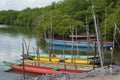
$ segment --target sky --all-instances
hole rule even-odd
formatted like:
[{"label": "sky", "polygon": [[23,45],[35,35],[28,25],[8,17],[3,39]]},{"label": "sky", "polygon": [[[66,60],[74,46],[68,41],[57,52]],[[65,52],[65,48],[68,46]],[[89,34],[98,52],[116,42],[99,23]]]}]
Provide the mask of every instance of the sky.
[{"label": "sky", "polygon": [[39,7],[43,7],[49,5],[53,2],[55,2],[53,1],[57,2],[61,0],[0,0],[0,10],[7,10],[11,9],[14,10],[22,10],[28,7],[32,8]]}]

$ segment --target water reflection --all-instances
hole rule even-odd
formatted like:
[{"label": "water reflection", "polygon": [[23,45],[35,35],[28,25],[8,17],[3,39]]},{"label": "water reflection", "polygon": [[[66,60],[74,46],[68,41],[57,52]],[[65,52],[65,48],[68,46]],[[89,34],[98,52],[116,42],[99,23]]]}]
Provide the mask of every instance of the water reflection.
[{"label": "water reflection", "polygon": [[21,50],[23,38],[25,39],[28,44],[30,41],[30,51],[33,51],[33,45],[35,48],[36,44],[36,39],[31,36],[32,37],[29,37],[30,35],[27,36],[27,33],[25,36],[24,33],[15,33],[15,32],[13,29],[14,33],[13,35],[12,29],[10,33],[9,31],[6,27],[8,26],[4,26],[0,25],[0,29],[3,29],[1,30],[0,31],[0,80],[19,80],[17,79],[23,75],[20,75],[7,72],[4,72],[4,70],[6,70],[10,69],[9,67],[5,66],[4,66],[3,62],[4,60],[9,61],[16,63],[19,63],[17,62],[21,59],[20,55],[22,54],[22,50]]},{"label": "water reflection", "polygon": [[[91,48],[79,47],[74,47],[74,48],[67,46],[59,46],[55,45],[51,47],[47,46],[46,45],[46,50],[59,50],[72,51],[70,50],[74,51],[78,52],[76,51],[82,52],[86,52],[87,53],[88,52],[93,54],[94,52],[95,54],[95,51],[98,53],[98,50],[97,49],[95,50],[95,48]],[[102,50],[104,51],[102,52],[106,53],[110,53],[110,49],[107,48]]]},{"label": "water reflection", "polygon": [[0,25],[0,28],[8,28],[10,26],[6,25]]}]

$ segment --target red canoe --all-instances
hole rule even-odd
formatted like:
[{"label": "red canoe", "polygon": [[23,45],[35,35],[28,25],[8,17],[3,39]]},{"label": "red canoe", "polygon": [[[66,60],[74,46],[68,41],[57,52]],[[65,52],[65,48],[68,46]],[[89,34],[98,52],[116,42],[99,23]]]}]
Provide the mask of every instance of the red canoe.
[{"label": "red canoe", "polygon": [[[56,69],[56,72],[53,68],[43,67],[31,66],[25,65],[24,68],[25,71],[28,72],[38,73],[45,74],[57,74],[61,72],[66,72],[75,74],[76,73],[82,73],[80,71],[67,69],[58,69],[58,72]],[[23,66],[17,65],[12,65],[12,69],[19,70],[23,70]]]},{"label": "red canoe", "polygon": [[[69,73],[76,74],[82,73],[82,71],[75,70],[67,69],[56,69],[56,70],[52,68],[46,67],[34,66],[28,65],[24,65],[24,70],[27,72],[37,73],[46,74],[57,74],[61,72],[65,72]],[[23,71],[23,66],[22,65],[18,65],[12,64],[9,62],[4,61],[5,66],[7,64],[8,67],[9,65],[12,69],[16,70]]]}]

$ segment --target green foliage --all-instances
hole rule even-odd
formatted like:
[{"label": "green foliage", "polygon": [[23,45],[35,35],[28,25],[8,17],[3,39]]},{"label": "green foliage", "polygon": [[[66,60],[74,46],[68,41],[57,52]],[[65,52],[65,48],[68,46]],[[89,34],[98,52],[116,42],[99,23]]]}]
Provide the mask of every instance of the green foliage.
[{"label": "green foliage", "polygon": [[28,8],[22,11],[18,14],[17,18],[14,23],[16,25],[21,25],[19,26],[23,25],[30,26],[36,25],[37,21],[36,20],[40,13],[39,8],[32,9]]},{"label": "green foliage", "polygon": [[17,17],[18,13],[18,11],[10,10],[6,11],[2,10],[4,11],[0,11],[0,24],[13,24]]},{"label": "green foliage", "polygon": [[[52,26],[52,30],[55,35],[56,35],[55,37],[59,38],[63,35],[67,35],[71,34],[70,30],[70,26],[71,27],[75,29],[77,27],[78,31],[77,29],[78,34],[86,33],[86,27],[85,29],[86,23],[86,16],[87,18],[88,24],[90,28],[90,32],[92,33],[95,32],[94,29],[94,24],[93,17],[92,13],[91,2],[93,2],[95,7],[94,6],[95,13],[97,17],[99,25],[102,35],[107,35],[108,38],[106,39],[112,40],[113,33],[114,27],[114,23],[116,23],[118,27],[119,26],[120,26],[120,5],[120,0],[64,0],[57,3],[55,2],[51,3],[53,4],[45,7],[39,8],[30,9],[32,8],[27,8],[21,11],[7,10],[9,11],[0,11],[0,24],[10,24],[15,25],[34,26],[34,29],[41,35],[43,35],[43,33],[46,33],[47,36],[51,30],[51,26]],[[106,23],[106,27],[105,25]]]}]

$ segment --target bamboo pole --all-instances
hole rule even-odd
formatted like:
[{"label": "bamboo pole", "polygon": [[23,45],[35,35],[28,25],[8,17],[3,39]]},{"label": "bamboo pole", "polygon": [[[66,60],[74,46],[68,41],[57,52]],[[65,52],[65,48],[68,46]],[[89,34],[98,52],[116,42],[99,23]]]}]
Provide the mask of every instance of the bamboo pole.
[{"label": "bamboo pole", "polygon": [[29,56],[29,52],[30,42],[30,40],[27,47],[27,41],[26,43],[25,39],[22,40],[24,41],[27,53],[27,56]]},{"label": "bamboo pole", "polygon": [[[74,62],[75,70],[77,70],[76,59],[75,54],[74,56]],[[78,45],[76,46],[77,48],[77,54],[76,52],[77,56],[79,54],[78,49]],[[77,26],[76,28],[76,43],[77,41]]]},{"label": "bamboo pole", "polygon": [[51,23],[51,30],[50,35],[51,43],[49,44],[51,48],[51,50],[49,52],[49,60],[51,63],[52,53],[52,32],[53,34],[52,29],[52,10],[51,12],[51,19],[50,17]]},{"label": "bamboo pole", "polygon": [[95,48],[94,59],[93,69],[95,69],[95,67],[96,55],[97,51],[96,50],[96,42],[97,40],[95,36]]},{"label": "bamboo pole", "polygon": [[113,61],[113,58],[114,46],[116,34],[117,26],[118,25],[114,24],[115,25],[113,38],[113,47],[110,48],[111,52],[111,65]]},{"label": "bamboo pole", "polygon": [[118,28],[116,24],[115,23],[117,31],[120,33],[120,29]]},{"label": "bamboo pole", "polygon": [[25,80],[25,72],[24,59],[24,43],[22,41],[22,53],[23,57],[22,61],[23,69],[23,80]]},{"label": "bamboo pole", "polygon": [[39,48],[37,46],[36,52],[37,56],[38,66],[40,66],[40,59]]},{"label": "bamboo pole", "polygon": [[39,35],[37,31],[37,38],[36,36],[37,45],[36,52],[37,56],[38,66],[40,66],[40,61],[39,63],[40,59],[39,48],[38,46],[39,44],[38,45],[39,41]]},{"label": "bamboo pole", "polygon": [[92,1],[92,12],[94,20],[95,29],[96,33],[97,41],[98,50],[100,58],[100,62],[102,69],[103,67],[103,63],[101,50],[100,48],[101,46],[99,41],[98,28],[96,20],[96,18],[94,10],[94,5]]},{"label": "bamboo pole", "polygon": [[74,42],[73,35],[73,28],[71,28],[72,40],[72,44],[71,48],[72,46],[71,53],[71,61],[73,64],[73,40]]},{"label": "bamboo pole", "polygon": [[89,45],[91,44],[89,44],[90,42],[89,29],[88,23],[87,20],[87,15],[86,18],[86,28],[87,40],[88,44],[87,51],[88,49],[87,54],[87,62],[88,64],[89,53],[90,49]]},{"label": "bamboo pole", "polygon": [[[64,69],[66,69],[66,62],[64,60]],[[63,51],[63,57],[65,53],[65,52],[64,48]]]},{"label": "bamboo pole", "polygon": [[[78,44],[77,46],[77,55],[79,59],[79,53]],[[76,29],[76,43],[78,39],[77,38],[77,26]]]},{"label": "bamboo pole", "polygon": [[[62,49],[63,53],[61,57],[64,58],[65,58],[65,49],[66,45],[65,47],[66,42],[64,41],[63,51]],[[64,34],[63,36],[63,40],[66,40],[65,39]]]},{"label": "bamboo pole", "polygon": [[47,36],[46,35],[46,30],[45,32],[46,28],[45,30],[44,20],[45,22],[44,17],[44,12],[42,8],[42,18],[43,24],[44,36],[45,40]]},{"label": "bamboo pole", "polygon": [[73,53],[73,51],[75,46],[73,46],[74,42],[73,33],[74,35],[74,29],[73,27],[71,32],[72,36],[72,48],[71,52],[72,58],[71,62],[74,64],[75,68],[76,71],[77,69],[75,56]]},{"label": "bamboo pole", "polygon": [[102,44],[103,40],[100,34],[100,30],[98,16],[97,18],[97,22],[98,30],[98,34],[101,47],[100,46],[101,52],[102,59],[103,61],[103,65],[104,63],[104,55],[103,46],[103,42]]},{"label": "bamboo pole", "polygon": [[107,11],[106,6],[106,2],[105,5],[105,20],[104,24],[105,24],[104,36],[104,41],[106,41],[106,9]]}]

